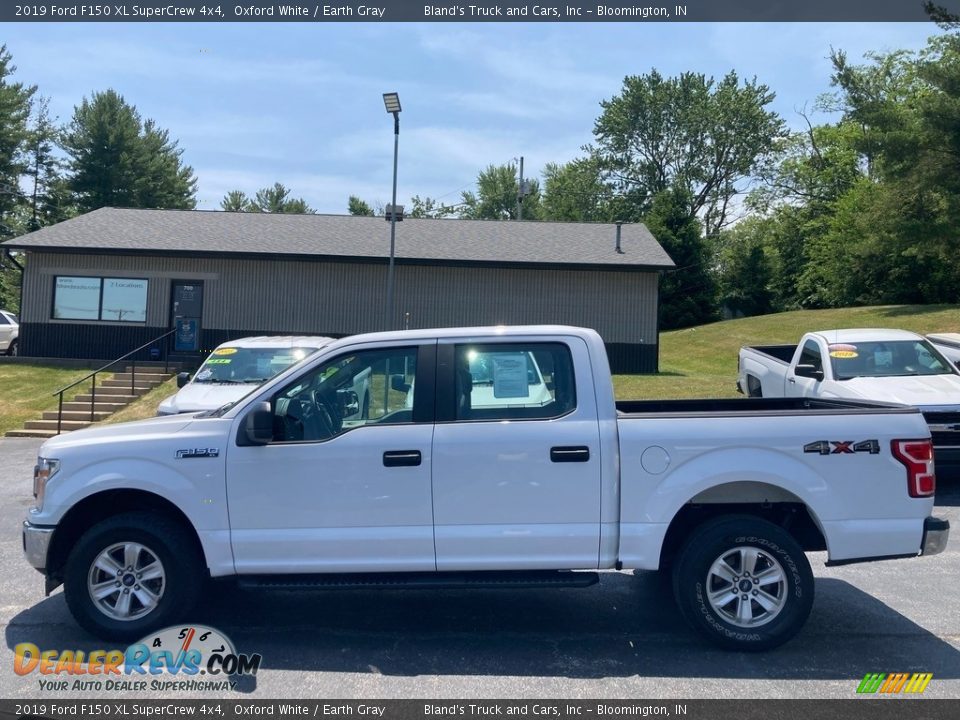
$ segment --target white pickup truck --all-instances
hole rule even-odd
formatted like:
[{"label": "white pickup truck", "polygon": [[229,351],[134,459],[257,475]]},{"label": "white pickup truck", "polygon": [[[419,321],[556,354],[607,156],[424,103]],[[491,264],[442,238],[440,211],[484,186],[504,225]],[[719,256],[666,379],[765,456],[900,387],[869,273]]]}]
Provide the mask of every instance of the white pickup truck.
[{"label": "white pickup truck", "polygon": [[[935,483],[930,436],[921,414],[911,408],[826,400],[735,400],[615,402],[604,344],[592,329],[540,326],[405,331],[344,337],[273,378],[237,402],[209,413],[171,416],[74,432],[45,441],[34,474],[35,503],[22,530],[27,561],[45,574],[48,593],[63,582],[68,606],[79,624],[100,637],[136,638],[188,614],[207,577],[237,576],[245,584],[286,587],[591,585],[601,569],[671,569],[674,594],[684,616],[705,635],[727,648],[757,650],[778,646],[799,631],[811,608],[815,584],[805,551],[827,550],[829,565],[934,554],[945,549],[949,523],[931,516]],[[370,377],[371,406],[365,419],[343,423],[344,408],[356,406],[353,379],[363,372]],[[530,404],[530,357],[551,398]],[[474,380],[481,380],[499,405],[472,406]],[[469,362],[481,354],[489,363]]]},{"label": "white pickup truck", "polygon": [[925,338],[907,331],[886,329],[846,329],[812,332],[804,335],[799,345],[758,346],[740,348],[737,389],[750,397],[778,398],[793,397],[869,400],[916,406],[921,410],[930,427],[937,465],[942,475],[960,475],[960,370]]}]

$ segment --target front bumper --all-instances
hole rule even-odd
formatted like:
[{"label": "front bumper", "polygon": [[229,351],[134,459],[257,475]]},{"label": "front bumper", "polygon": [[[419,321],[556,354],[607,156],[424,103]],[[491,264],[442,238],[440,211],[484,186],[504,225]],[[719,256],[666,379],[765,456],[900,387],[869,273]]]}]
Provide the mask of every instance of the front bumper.
[{"label": "front bumper", "polygon": [[932,517],[927,517],[924,522],[924,528],[921,546],[921,555],[934,555],[943,552],[946,547],[949,535],[949,522],[944,519]]},{"label": "front bumper", "polygon": [[22,532],[23,548],[27,561],[40,572],[45,572],[49,547],[55,528],[34,525],[24,520]]}]

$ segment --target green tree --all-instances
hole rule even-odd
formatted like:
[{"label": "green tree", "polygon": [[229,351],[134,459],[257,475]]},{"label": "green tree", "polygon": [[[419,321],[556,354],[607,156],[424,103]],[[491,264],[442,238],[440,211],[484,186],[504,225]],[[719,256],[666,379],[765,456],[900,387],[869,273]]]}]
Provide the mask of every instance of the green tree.
[{"label": "green tree", "polygon": [[676,269],[668,272],[660,279],[660,326],[664,329],[686,327],[714,320],[717,316],[715,283],[709,272],[709,251],[702,237],[699,221],[689,213],[691,199],[687,191],[679,187],[662,191],[655,196],[645,220],[647,227],[674,261]]},{"label": "green tree", "polygon": [[785,134],[782,118],[767,108],[775,97],[768,87],[753,80],[742,82],[733,70],[718,82],[701,74],[686,72],[675,78],[665,78],[654,69],[647,75],[625,77],[621,94],[601,103],[603,111],[594,126],[595,144],[593,151],[621,195],[629,195],[642,212],[647,212],[658,194],[676,185],[689,196],[688,214],[701,217],[707,236],[713,236],[727,224],[732,200],[745,186],[759,159],[772,150],[778,138]]},{"label": "green tree", "polygon": [[716,269],[719,301],[722,308],[736,315],[750,316],[766,314],[773,310],[774,293],[771,288],[772,279],[772,265],[765,252],[765,243],[771,221],[765,218],[751,217],[724,231],[718,237],[718,246],[714,254]]},{"label": "green tree", "polygon": [[252,211],[268,213],[286,213],[311,214],[315,212],[309,207],[303,198],[290,198],[290,190],[280,183],[275,183],[272,187],[259,189],[256,193],[251,205]]},{"label": "green tree", "polygon": [[[491,165],[477,175],[477,192],[468,191],[462,192],[461,201],[460,218],[471,219],[512,220],[519,218],[518,197],[519,191],[518,170],[517,165],[510,163],[503,165]],[[525,192],[522,202],[522,215],[524,219],[533,220],[540,219],[542,213],[539,183],[535,180],[524,180]]]},{"label": "green tree", "polygon": [[250,211],[250,207],[251,201],[243,191],[239,190],[231,190],[225,195],[220,204],[222,210],[229,212],[243,212]]},{"label": "green tree", "polygon": [[[0,254],[0,308],[16,313],[20,310],[19,304],[20,298],[20,286],[22,278],[20,270],[13,264],[5,254]],[[16,253],[16,260],[22,267],[26,261],[26,256],[22,253]]]},{"label": "green tree", "polygon": [[409,217],[414,218],[431,218],[435,219],[440,218],[450,217],[454,215],[457,207],[444,205],[434,198],[426,197],[421,198],[419,195],[414,195],[411,199],[411,208],[409,213]]},{"label": "green tree", "polygon": [[317,211],[311,209],[303,198],[290,198],[290,190],[278,182],[271,187],[267,187],[257,190],[253,198],[249,198],[242,190],[233,190],[228,192],[221,201],[221,207],[224,211],[235,212],[281,213],[292,214],[313,214]]},{"label": "green tree", "polygon": [[29,135],[28,123],[36,87],[12,81],[11,77],[16,70],[6,46],[2,45],[0,49],[0,240],[20,232],[14,216],[24,201],[19,186],[20,177],[25,168],[25,148]]},{"label": "green tree", "polygon": [[49,114],[49,100],[42,97],[36,104],[25,149],[25,162],[24,175],[27,189],[25,201],[25,230],[30,232],[64,220],[75,214],[67,182],[62,173],[63,164],[56,150],[60,132]]},{"label": "green tree", "polygon": [[867,64],[853,66],[841,51],[833,54],[836,107],[843,112],[845,121],[856,125],[860,132],[855,144],[867,168],[867,177],[855,185],[839,202],[825,234],[817,242],[804,275],[807,286],[819,288],[823,303],[834,304],[889,302],[955,302],[960,290],[960,269],[955,260],[960,249],[956,229],[960,223],[960,178],[956,170],[960,149],[960,36],[952,32],[932,38],[919,54],[902,51],[869,55]]},{"label": "green tree", "polygon": [[374,212],[373,207],[357,196],[350,195],[348,201],[348,211],[350,215],[357,216],[374,216]]},{"label": "green tree", "polygon": [[137,110],[112,89],[85,98],[75,109],[73,117],[63,136],[63,147],[69,158],[70,186],[80,210],[87,211],[106,206],[123,207],[153,207],[190,209],[195,207],[196,183],[192,168],[182,164],[182,152],[175,141],[170,141],[167,131],[159,129],[151,119],[143,123]]},{"label": "green tree", "polygon": [[542,203],[544,219],[557,221],[586,222],[613,221],[622,219],[613,215],[612,190],[604,180],[600,162],[593,155],[560,165],[551,163],[544,168],[544,189]]}]

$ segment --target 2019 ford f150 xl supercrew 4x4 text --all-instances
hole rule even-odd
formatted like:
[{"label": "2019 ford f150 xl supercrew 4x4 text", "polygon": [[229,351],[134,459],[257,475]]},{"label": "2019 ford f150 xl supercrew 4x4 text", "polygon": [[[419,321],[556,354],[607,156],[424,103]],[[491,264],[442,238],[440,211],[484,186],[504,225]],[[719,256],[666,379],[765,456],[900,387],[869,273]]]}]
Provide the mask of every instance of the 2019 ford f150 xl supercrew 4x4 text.
[{"label": "2019 ford f150 xl supercrew 4x4 text", "polygon": [[885,329],[845,329],[806,333],[798,345],[742,347],[739,354],[738,390],[752,397],[797,397],[866,400],[911,405],[919,408],[929,424],[938,468],[942,476],[955,477],[960,474],[960,370],[926,339],[908,331]]},{"label": "2019 ford f150 xl supercrew 4x4 text", "polygon": [[[172,622],[190,609],[207,575],[263,585],[420,585],[589,585],[600,568],[671,569],[676,600],[689,623],[726,648],[773,648],[798,632],[811,608],[815,583],[804,551],[826,550],[831,564],[938,553],[947,543],[948,523],[931,517],[935,485],[929,430],[916,409],[820,399],[616,402],[603,341],[592,329],[539,326],[408,331],[355,336],[337,340],[234,403],[207,414],[182,415],[74,432],[44,443],[33,480],[36,502],[23,528],[26,556],[45,575],[48,592],[63,582],[68,606],[81,625],[98,635],[130,639]],[[342,421],[357,402],[353,379],[364,372],[369,377],[370,405],[366,418]],[[527,400],[532,376],[550,395],[534,403]],[[483,382],[486,401],[473,408],[473,384]]]}]

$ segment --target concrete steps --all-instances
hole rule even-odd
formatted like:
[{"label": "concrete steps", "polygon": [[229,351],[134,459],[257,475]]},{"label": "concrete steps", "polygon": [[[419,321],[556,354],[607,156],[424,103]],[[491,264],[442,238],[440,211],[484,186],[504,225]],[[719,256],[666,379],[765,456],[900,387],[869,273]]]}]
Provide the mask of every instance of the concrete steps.
[{"label": "concrete steps", "polygon": [[[91,415],[89,408],[84,410],[64,410],[62,417],[63,420],[67,420],[90,421]],[[103,419],[110,416],[115,411],[106,411],[102,410],[98,411],[95,409],[93,415],[94,421]],[[56,421],[58,416],[57,411],[44,411],[40,420],[51,420]],[[126,406],[120,406],[121,408]]]},{"label": "concrete steps", "polygon": [[12,437],[45,438],[54,437],[57,433],[46,430],[16,429],[17,430],[12,430],[5,433],[5,437]]},{"label": "concrete steps", "polygon": [[[98,375],[93,412],[94,423],[107,418],[175,375],[181,369],[178,364],[170,363],[169,374],[164,374],[164,363],[151,363],[142,365],[138,362],[132,374],[129,366],[112,375]],[[62,405],[63,412],[60,422],[60,433],[90,427],[91,400],[95,397],[90,392],[89,381],[78,386],[84,391]],[[39,419],[24,422],[24,428],[5,432],[6,437],[24,437],[47,438],[57,435],[58,412],[56,408],[44,411]]]}]

